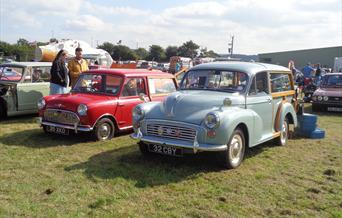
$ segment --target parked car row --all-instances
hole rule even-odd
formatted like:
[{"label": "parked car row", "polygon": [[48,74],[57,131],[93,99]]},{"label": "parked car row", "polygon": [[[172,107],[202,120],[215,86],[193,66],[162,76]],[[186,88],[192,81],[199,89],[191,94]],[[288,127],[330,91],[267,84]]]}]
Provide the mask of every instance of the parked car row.
[{"label": "parked car row", "polygon": [[[183,74],[179,87],[174,75],[156,70],[140,69],[96,69],[82,73],[73,89],[67,94],[46,96],[48,91],[48,81],[42,66],[36,69],[32,66],[14,65],[1,65],[1,111],[7,115],[32,112],[38,109],[41,126],[45,132],[66,135],[73,133],[86,132],[90,134],[97,140],[108,140],[121,131],[133,129],[131,137],[137,140],[140,150],[143,154],[155,153],[174,156],[182,156],[189,153],[193,154],[204,151],[217,152],[224,166],[228,168],[235,168],[239,166],[244,158],[246,149],[276,138],[280,146],[287,143],[289,134],[297,125],[297,113],[301,112],[294,85],[294,81],[291,71],[287,68],[275,65],[243,62],[214,62],[195,66]],[[331,85],[335,88],[342,85],[340,74],[330,74],[322,83],[322,87]],[[314,95],[314,102],[328,103],[331,96]],[[37,106],[25,104],[25,100],[29,101],[38,100]],[[36,80],[34,74],[35,70],[39,71],[40,78]],[[33,89],[34,83],[38,83],[36,90],[46,88],[40,92]],[[21,90],[27,90],[29,97],[25,97]],[[342,98],[330,100],[341,102]],[[36,97],[35,92],[40,93]]]}]

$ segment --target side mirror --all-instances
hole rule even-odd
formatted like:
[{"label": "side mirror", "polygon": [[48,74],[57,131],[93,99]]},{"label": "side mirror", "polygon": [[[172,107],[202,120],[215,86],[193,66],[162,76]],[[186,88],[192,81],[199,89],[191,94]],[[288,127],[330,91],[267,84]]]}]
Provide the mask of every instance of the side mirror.
[{"label": "side mirror", "polygon": [[147,97],[144,93],[140,93],[139,95],[139,99],[145,103],[147,102],[146,96]]}]

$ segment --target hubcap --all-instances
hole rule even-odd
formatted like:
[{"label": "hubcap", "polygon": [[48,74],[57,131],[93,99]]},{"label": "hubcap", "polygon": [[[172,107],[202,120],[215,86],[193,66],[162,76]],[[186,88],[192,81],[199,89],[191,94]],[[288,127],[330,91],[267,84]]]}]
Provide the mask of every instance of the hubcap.
[{"label": "hubcap", "polygon": [[282,127],[281,134],[281,142],[283,146],[284,144],[285,146],[286,142],[288,135],[288,125],[286,121],[284,120]]},{"label": "hubcap", "polygon": [[99,127],[99,136],[103,139],[107,139],[109,136],[111,132],[111,128],[109,124],[105,123],[103,124]]},{"label": "hubcap", "polygon": [[243,147],[243,143],[242,139],[240,135],[236,134],[237,135],[234,135],[230,143],[229,149],[229,153],[230,159],[233,165],[235,165],[239,163],[241,159],[242,151]]}]

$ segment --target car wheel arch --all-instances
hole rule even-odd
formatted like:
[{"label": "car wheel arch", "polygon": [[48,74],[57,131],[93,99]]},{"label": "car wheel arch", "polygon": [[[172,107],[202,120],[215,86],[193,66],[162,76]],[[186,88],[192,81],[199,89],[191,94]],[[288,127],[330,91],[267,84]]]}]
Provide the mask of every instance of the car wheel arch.
[{"label": "car wheel arch", "polygon": [[249,131],[247,125],[244,123],[239,123],[234,130],[235,131],[236,129],[240,129],[243,133],[245,138],[245,143],[247,149],[249,146],[249,140],[250,136],[249,135]]},{"label": "car wheel arch", "polygon": [[95,122],[93,126],[93,129],[99,121],[105,118],[107,118],[111,120],[113,122],[114,126],[114,131],[117,132],[119,130],[117,121],[113,115],[109,114],[105,114],[101,116],[95,121]]}]

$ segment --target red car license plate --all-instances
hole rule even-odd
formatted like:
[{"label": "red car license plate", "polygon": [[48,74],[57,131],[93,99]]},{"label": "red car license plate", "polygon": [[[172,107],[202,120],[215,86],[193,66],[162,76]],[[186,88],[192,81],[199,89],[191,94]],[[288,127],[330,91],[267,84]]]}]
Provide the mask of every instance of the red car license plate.
[{"label": "red car license plate", "polygon": [[64,128],[51,126],[47,126],[47,131],[50,132],[63,135],[69,135],[69,130]]},{"label": "red car license plate", "polygon": [[159,145],[153,144],[149,144],[148,147],[149,151],[152,152],[161,154],[165,155],[174,156],[183,156],[183,152],[182,149],[171,146]]}]

